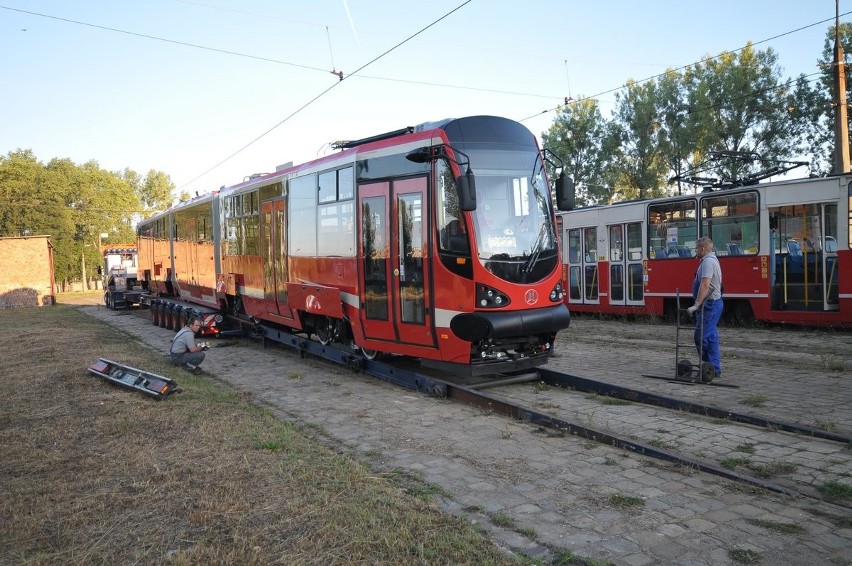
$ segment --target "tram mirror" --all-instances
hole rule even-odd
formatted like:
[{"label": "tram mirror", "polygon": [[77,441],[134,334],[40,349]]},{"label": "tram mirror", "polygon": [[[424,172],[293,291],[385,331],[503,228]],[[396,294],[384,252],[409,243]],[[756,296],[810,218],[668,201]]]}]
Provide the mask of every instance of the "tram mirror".
[{"label": "tram mirror", "polygon": [[476,198],[475,179],[472,171],[468,166],[466,173],[456,178],[456,182],[459,200],[459,208],[463,211],[475,211],[477,206]]},{"label": "tram mirror", "polygon": [[422,147],[408,153],[406,156],[407,159],[415,163],[425,163],[431,161],[433,157],[429,147]]},{"label": "tram mirror", "polygon": [[565,175],[564,171],[562,171],[556,181],[555,185],[556,191],[557,209],[564,211],[569,211],[574,209],[575,205],[575,187],[573,179]]}]

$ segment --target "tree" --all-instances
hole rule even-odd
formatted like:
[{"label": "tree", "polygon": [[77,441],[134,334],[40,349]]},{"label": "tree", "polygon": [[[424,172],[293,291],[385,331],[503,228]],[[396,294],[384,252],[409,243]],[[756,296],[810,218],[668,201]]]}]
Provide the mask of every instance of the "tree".
[{"label": "tree", "polygon": [[173,193],[175,186],[168,175],[163,172],[150,169],[138,189],[138,194],[147,211],[161,211],[171,207],[173,200]]},{"label": "tree", "polygon": [[51,236],[51,243],[54,249],[54,270],[57,280],[64,280],[75,274],[79,275],[80,263],[76,260],[72,266],[69,259],[74,252],[73,239],[75,227],[71,210],[66,207],[66,190],[64,177],[49,170],[35,158],[31,150],[17,150],[0,159],[0,236],[43,235]]},{"label": "tree", "polygon": [[[831,26],[827,31],[821,58],[817,62],[818,70],[811,74],[802,74],[796,79],[795,88],[788,98],[788,103],[797,132],[797,153],[810,159],[812,172],[818,174],[826,174],[833,171],[833,153],[835,144],[833,88],[835,27]],[[844,53],[849,53],[852,48],[852,23],[841,23],[839,27],[839,37]],[[846,77],[847,101],[852,100],[852,66],[846,64],[845,69]],[[852,128],[852,113],[848,113],[848,118]]]},{"label": "tree", "polygon": [[[695,115],[690,110],[694,103],[691,99],[694,89],[689,88],[690,75],[685,76],[670,69],[657,79],[656,92],[656,107],[660,126],[659,137],[661,159],[665,162],[671,177],[679,178],[695,164],[696,152],[696,133]],[[682,194],[682,184],[677,180],[677,194]]]},{"label": "tree", "polygon": [[661,148],[660,135],[660,123],[657,106],[657,88],[654,82],[639,83],[629,80],[626,86],[626,93],[616,95],[617,106],[614,118],[620,142],[619,157],[615,171],[615,175],[624,196],[628,198],[645,198],[664,195],[666,185],[665,174],[667,167]]},{"label": "tree", "polygon": [[[791,158],[795,145],[791,131],[794,127],[792,117],[787,108],[788,82],[781,80],[781,70],[777,63],[777,55],[770,47],[765,51],[755,51],[750,43],[736,54],[727,52],[694,65],[691,70],[693,80],[688,82],[691,92],[693,121],[697,129],[697,147],[702,156],[709,157],[713,151],[730,155],[751,155],[770,160],[785,160]],[[711,169],[721,179],[740,179],[764,167],[762,163],[738,159],[718,161]]]},{"label": "tree", "polygon": [[612,143],[613,136],[611,128],[601,115],[597,100],[582,97],[577,101],[562,107],[549,130],[542,134],[543,145],[554,152],[564,163],[566,174],[573,178],[577,189],[576,201],[579,206],[609,201],[610,192],[603,175],[610,156],[606,150]]}]

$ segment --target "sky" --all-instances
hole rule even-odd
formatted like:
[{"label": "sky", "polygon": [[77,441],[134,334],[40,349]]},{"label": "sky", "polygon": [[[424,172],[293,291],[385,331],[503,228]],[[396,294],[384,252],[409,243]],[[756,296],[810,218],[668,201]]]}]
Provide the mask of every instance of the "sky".
[{"label": "sky", "polygon": [[[510,2],[503,0],[299,0],[0,0],[0,156],[19,149],[31,149],[40,162],[66,157],[79,165],[92,160],[111,172],[129,168],[144,176],[151,169],[168,173],[178,193],[202,194],[288,162],[300,163],[330,154],[333,141],[356,139],[440,119],[486,114],[519,120],[539,137],[551,126],[565,98],[596,97],[606,118],[611,115],[617,90],[629,79],[640,80],[754,43],[759,50],[774,49],[784,78],[816,73],[827,30],[834,23],[834,0],[719,0],[697,3],[680,0],[533,0]],[[852,0],[840,1],[840,14],[852,10]],[[842,22],[852,21],[852,14],[840,16]]]}]

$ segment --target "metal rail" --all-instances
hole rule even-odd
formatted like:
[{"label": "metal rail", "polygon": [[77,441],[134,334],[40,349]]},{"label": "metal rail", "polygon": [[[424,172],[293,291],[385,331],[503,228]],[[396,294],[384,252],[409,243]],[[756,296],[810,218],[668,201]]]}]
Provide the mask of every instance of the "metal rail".
[{"label": "metal rail", "polygon": [[540,368],[541,380],[548,385],[569,388],[661,407],[679,411],[687,412],[768,428],[777,429],[843,443],[852,443],[852,436],[832,432],[803,425],[774,420],[721,408],[691,402],[581,377]]},{"label": "metal rail", "polygon": [[[830,505],[814,491],[800,491],[783,485],[740,473],[677,453],[552,416],[520,405],[479,390],[488,386],[506,385],[537,380],[550,385],[576,389],[694,413],[732,419],[743,423],[782,427],[780,423],[687,402],[539,368],[535,372],[497,378],[494,384],[484,383],[465,385],[430,376],[377,360],[371,360],[349,350],[332,345],[323,345],[306,337],[263,326],[258,335],[264,340],[269,339],[293,348],[303,357],[309,354],[345,366],[357,373],[361,372],[400,386],[440,398],[446,398],[557,431],[630,451],[771,491],[791,496],[805,496]],[[784,430],[809,434],[825,438],[826,432],[784,423]],[[833,434],[831,440],[849,442],[847,437]]]}]

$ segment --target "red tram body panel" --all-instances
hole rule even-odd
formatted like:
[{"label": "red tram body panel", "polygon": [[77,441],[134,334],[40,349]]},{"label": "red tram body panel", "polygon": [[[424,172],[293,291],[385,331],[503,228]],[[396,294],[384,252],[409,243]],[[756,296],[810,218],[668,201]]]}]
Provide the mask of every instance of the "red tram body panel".
[{"label": "red tram body panel", "polygon": [[517,370],[547,362],[557,331],[568,326],[570,317],[564,301],[556,223],[542,156],[534,136],[522,125],[502,118],[479,116],[426,124],[340,145],[339,153],[242,182],[177,206],[139,224],[141,269],[152,292],[200,305],[214,306],[229,315],[317,335],[322,342],[349,342],[370,357],[381,352],[420,358],[423,364],[475,374]]},{"label": "red tram body panel", "polygon": [[692,305],[691,286],[698,264],[694,251],[696,238],[706,235],[713,240],[723,272],[725,315],[747,325],[755,321],[811,326],[852,327],[852,252],[850,248],[850,205],[852,176],[838,176],[767,183],[684,196],[627,202],[560,213],[563,244],[563,276],[567,286],[566,301],[572,311],[618,315],[633,314],[674,317],[680,295],[682,309]]}]

